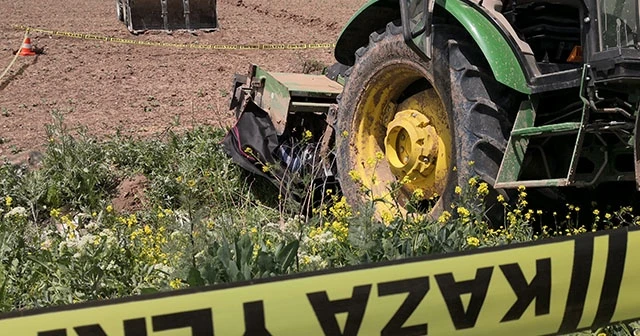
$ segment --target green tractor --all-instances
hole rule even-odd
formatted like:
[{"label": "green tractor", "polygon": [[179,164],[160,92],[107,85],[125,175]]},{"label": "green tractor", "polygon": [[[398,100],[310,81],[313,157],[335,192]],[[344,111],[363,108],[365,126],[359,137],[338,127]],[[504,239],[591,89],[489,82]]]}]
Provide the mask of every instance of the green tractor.
[{"label": "green tractor", "polygon": [[[368,197],[391,200],[402,207],[413,194],[429,199],[439,194],[436,211],[451,202],[456,186],[465,184],[474,175],[492,186],[493,199],[498,193],[508,198],[520,186],[531,188],[544,199],[561,200],[571,195],[604,196],[629,200],[635,198],[640,175],[638,120],[640,104],[640,10],[637,0],[405,0],[370,0],[356,13],[341,33],[335,48],[336,65],[329,67],[326,76],[267,72],[254,65],[248,75],[236,75],[232,103],[238,122],[224,141],[225,148],[238,164],[283,186],[298,183],[306,177],[314,181],[315,188],[300,189],[304,198],[338,186],[349,201],[359,203],[367,189]],[[389,184],[399,185],[397,193],[389,193]],[[385,202],[379,202],[379,211],[385,211]]]}]

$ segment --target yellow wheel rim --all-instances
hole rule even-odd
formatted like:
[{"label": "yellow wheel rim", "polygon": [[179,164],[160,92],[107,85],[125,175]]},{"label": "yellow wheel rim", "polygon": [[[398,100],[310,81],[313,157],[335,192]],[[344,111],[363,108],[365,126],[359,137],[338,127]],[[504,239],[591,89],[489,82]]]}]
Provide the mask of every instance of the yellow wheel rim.
[{"label": "yellow wheel rim", "polygon": [[403,211],[408,200],[412,197],[420,196],[425,199],[429,199],[436,195],[441,195],[446,185],[452,158],[452,141],[451,130],[446,110],[439,95],[433,87],[428,88],[398,102],[403,96],[403,91],[412,83],[425,77],[418,71],[407,66],[399,65],[387,69],[382,73],[376,74],[367,85],[356,106],[351,147],[352,170],[350,176],[360,182],[362,191],[368,192],[373,199],[385,201],[376,203],[376,212],[381,214],[399,209]]}]

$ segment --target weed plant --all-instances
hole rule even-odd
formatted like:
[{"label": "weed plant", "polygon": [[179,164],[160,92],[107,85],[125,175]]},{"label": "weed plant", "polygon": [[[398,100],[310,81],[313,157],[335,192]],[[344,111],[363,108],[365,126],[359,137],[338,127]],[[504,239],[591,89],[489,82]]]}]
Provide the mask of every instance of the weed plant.
[{"label": "weed plant", "polygon": [[[623,225],[635,225],[640,220],[629,207],[609,212],[593,210],[591,223],[583,225],[574,220],[581,209],[568,204],[565,214],[554,213],[552,222],[540,223],[544,210],[528,208],[527,189],[519,188],[516,201],[508,204],[501,195],[495,199],[504,212],[504,222],[496,226],[488,225],[484,199],[489,196],[488,185],[474,178],[455,189],[456,199],[451,207],[434,218],[416,210],[422,190],[415,190],[407,210],[376,216],[376,200],[355,208],[333,190],[325,190],[326,202],[313,209],[310,216],[292,206],[289,192],[243,172],[223,153],[220,143],[225,131],[202,126],[178,135],[169,130],[157,139],[139,139],[119,134],[103,141],[88,136],[83,128],[72,132],[58,117],[55,123],[47,128],[49,139],[40,168],[34,169],[5,162],[0,169],[0,312],[120,297],[187,287],[269,277],[277,275],[487,247],[575,234]],[[148,182],[137,209],[116,209],[112,203],[121,180],[142,174]],[[637,324],[624,324],[597,331],[607,334],[632,334]],[[390,187],[390,192],[400,187],[401,183]]]}]

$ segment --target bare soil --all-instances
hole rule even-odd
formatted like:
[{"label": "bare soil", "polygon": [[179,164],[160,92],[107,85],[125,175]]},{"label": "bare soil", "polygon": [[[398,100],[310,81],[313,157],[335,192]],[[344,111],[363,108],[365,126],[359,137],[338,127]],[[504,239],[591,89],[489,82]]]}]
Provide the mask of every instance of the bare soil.
[{"label": "bare soil", "polygon": [[[53,122],[52,112],[63,114],[65,122],[72,127],[86,126],[90,134],[103,137],[119,131],[141,137],[156,136],[179,121],[178,129],[204,124],[224,127],[233,124],[233,116],[228,110],[233,73],[246,73],[253,62],[271,71],[302,72],[308,62],[319,62],[326,65],[334,64],[333,49],[258,51],[201,50],[129,45],[31,33],[33,45],[44,49],[45,53],[36,57],[20,57],[0,83],[0,159],[26,160],[31,152],[40,150],[47,140],[45,126]],[[219,44],[292,43],[334,43],[343,26],[364,0],[329,0],[309,1],[287,0],[217,0],[220,28],[217,32],[191,34],[187,32],[176,32],[171,35],[161,32],[150,32],[136,36],[130,34],[123,23],[116,19],[115,0],[85,0],[67,3],[56,0],[0,0],[0,75],[11,61],[14,53],[21,45],[24,32],[14,26],[21,25],[50,30],[64,31],[157,42]]]}]

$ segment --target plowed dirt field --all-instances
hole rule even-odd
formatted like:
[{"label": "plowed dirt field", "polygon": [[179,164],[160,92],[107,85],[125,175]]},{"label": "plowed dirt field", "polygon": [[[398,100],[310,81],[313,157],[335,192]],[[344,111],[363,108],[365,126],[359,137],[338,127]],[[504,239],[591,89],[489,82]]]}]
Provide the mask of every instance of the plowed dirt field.
[{"label": "plowed dirt field", "polygon": [[[202,124],[229,126],[234,120],[227,109],[233,73],[246,73],[253,62],[271,71],[301,72],[307,63],[319,63],[327,65],[334,63],[333,50],[220,51],[132,45],[54,36],[34,31],[31,35],[33,45],[44,50],[44,54],[33,57],[20,57],[0,83],[0,160],[5,157],[14,162],[25,160],[29,152],[41,150],[46,141],[45,125],[53,123],[52,112],[62,113],[69,127],[86,126],[90,134],[101,136],[112,134],[119,130],[126,134],[145,137],[157,136],[179,119],[181,128]],[[149,32],[137,36],[130,34],[116,16],[115,0],[86,0],[66,3],[56,0],[0,0],[0,75],[9,64],[23,40],[24,31],[15,27],[20,25],[43,29],[158,42],[216,44],[334,43],[342,27],[364,1],[360,0],[303,1],[286,0],[217,0],[220,28],[217,32],[191,34],[187,32],[176,32],[171,35],[161,32]]]}]

